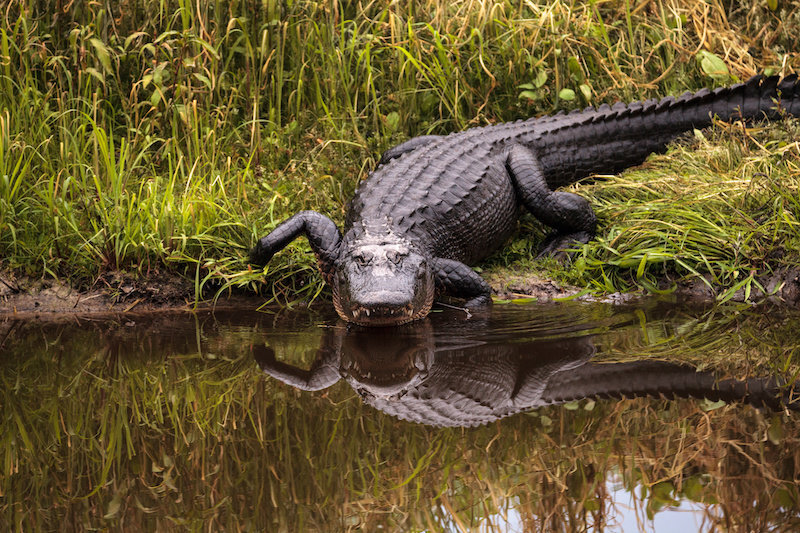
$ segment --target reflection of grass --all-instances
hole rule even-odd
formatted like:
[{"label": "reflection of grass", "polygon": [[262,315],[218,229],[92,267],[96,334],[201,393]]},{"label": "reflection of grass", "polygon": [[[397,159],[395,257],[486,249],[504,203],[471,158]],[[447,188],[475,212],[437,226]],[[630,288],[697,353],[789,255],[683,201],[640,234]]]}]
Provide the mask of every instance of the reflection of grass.
[{"label": "reflection of grass", "polygon": [[[134,0],[118,11],[99,4],[14,4],[0,18],[0,266],[29,274],[67,277],[80,286],[107,269],[120,268],[146,274],[155,269],[173,269],[195,279],[198,286],[211,282],[261,289],[287,300],[314,298],[323,288],[306,244],[293,245],[262,271],[251,271],[243,261],[246,250],[278,221],[301,208],[316,208],[341,221],[346,200],[385,148],[412,135],[449,132],[473,126],[598,103],[661,96],[742,79],[761,71],[787,72],[797,68],[798,7],[786,4],[773,13],[767,1],[725,12],[722,3],[657,1],[644,4],[560,2],[514,6],[500,2],[456,4],[440,1],[358,4],[307,1],[239,3]],[[703,275],[716,287],[754,291],[761,271],[797,264],[797,144],[781,127],[753,137],[728,130],[691,149],[679,149],[640,172],[580,188],[598,210],[603,223],[600,238],[587,247],[576,268],[560,275],[602,291],[633,287],[658,288],[659,279]],[[498,260],[528,259],[535,244],[521,237]]]},{"label": "reflection of grass", "polygon": [[598,360],[622,362],[648,358],[689,364],[701,370],[711,369],[731,377],[743,378],[755,374],[778,374],[792,380],[799,379],[800,343],[794,329],[799,326],[797,314],[780,308],[759,308],[756,312],[744,304],[709,307],[707,310],[687,309],[670,314],[670,318],[665,320],[653,319],[648,312],[639,309],[632,311],[638,321],[639,337],[631,336],[629,330],[609,331],[598,337]]},{"label": "reflection of grass", "polygon": [[[765,414],[741,405],[721,407],[701,401],[642,400],[579,402],[565,408],[548,408],[473,430],[437,429],[403,423],[366,407],[343,384],[319,394],[303,394],[263,377],[251,359],[248,344],[262,341],[273,320],[267,315],[261,325],[235,326],[201,317],[189,324],[163,319],[142,335],[124,321],[116,324],[100,323],[81,332],[62,326],[46,331],[19,325],[7,339],[0,365],[0,451],[0,524],[4,530],[75,527],[169,529],[178,524],[191,528],[341,531],[351,529],[443,530],[442,523],[476,529],[486,516],[513,508],[520,512],[527,530],[582,530],[582,524],[603,524],[609,514],[605,480],[617,471],[628,486],[646,486],[646,508],[653,512],[677,498],[720,503],[728,530],[764,530],[768,524],[800,525],[796,464],[800,459],[800,429],[796,416]],[[682,349],[660,354],[671,361],[696,361],[706,355],[704,330],[724,339],[713,348],[736,362],[732,373],[748,372],[753,356],[768,357],[771,347],[761,354],[740,351],[741,340],[754,336],[793,352],[796,367],[797,342],[780,344],[797,330],[795,318],[714,323],[683,321]],[[308,368],[322,332],[305,321],[297,321],[275,344],[284,356]],[[610,333],[619,354],[658,341],[659,326],[642,317],[642,328]],[[146,318],[135,318],[140,327],[146,327]]]}]

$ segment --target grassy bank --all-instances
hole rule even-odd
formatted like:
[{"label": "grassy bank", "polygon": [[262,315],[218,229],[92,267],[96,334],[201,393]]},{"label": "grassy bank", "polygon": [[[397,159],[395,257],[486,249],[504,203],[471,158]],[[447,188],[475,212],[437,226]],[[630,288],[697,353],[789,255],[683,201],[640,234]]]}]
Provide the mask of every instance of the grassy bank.
[{"label": "grassy bank", "polygon": [[[156,271],[172,271],[196,280],[196,287],[242,286],[284,299],[313,298],[324,289],[307,245],[300,241],[274,259],[264,271],[253,271],[244,261],[248,247],[282,219],[301,209],[318,209],[341,222],[347,199],[384,149],[413,135],[444,132],[599,103],[647,98],[731,83],[759,72],[790,73],[799,66],[800,6],[784,2],[728,7],[726,3],[690,1],[507,3],[398,2],[394,4],[334,2],[212,2],[132,0],[121,3],[18,2],[3,10],[0,31],[0,269],[32,277],[58,277],[85,288],[105,272],[120,269],[147,276]],[[797,124],[791,123],[756,131],[722,127],[649,163],[642,169],[577,187],[599,213],[601,225],[599,239],[587,245],[569,270],[544,263],[549,275],[603,292],[640,287],[662,291],[686,276],[705,279],[721,292],[752,287],[762,273],[800,265]],[[529,260],[543,233],[540,225],[526,219],[521,236],[489,263],[541,268]]]}]

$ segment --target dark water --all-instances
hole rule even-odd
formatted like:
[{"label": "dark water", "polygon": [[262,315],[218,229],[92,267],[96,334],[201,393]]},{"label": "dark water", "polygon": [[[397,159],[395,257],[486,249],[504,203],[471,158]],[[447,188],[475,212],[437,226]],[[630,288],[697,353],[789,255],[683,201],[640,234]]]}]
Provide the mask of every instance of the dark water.
[{"label": "dark water", "polygon": [[495,305],[491,313],[436,312],[423,322],[392,329],[347,328],[325,309],[254,313],[237,311],[191,314],[159,314],[29,320],[0,319],[0,398],[2,402],[0,527],[29,529],[140,528],[403,531],[791,531],[800,527],[800,432],[794,383],[800,363],[800,314],[778,309],[689,308],[651,301],[623,307],[603,304]]}]

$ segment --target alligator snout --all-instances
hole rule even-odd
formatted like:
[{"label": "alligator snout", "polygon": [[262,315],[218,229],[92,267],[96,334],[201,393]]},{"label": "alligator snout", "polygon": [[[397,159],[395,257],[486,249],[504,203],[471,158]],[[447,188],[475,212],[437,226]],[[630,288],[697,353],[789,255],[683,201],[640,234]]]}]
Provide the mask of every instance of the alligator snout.
[{"label": "alligator snout", "polygon": [[433,302],[434,292],[433,275],[425,257],[413,250],[396,243],[388,244],[371,244],[354,247],[338,259],[334,290],[334,304],[338,313],[344,320],[362,325],[377,326],[402,324],[426,316]]},{"label": "alligator snout", "polygon": [[[430,309],[433,300],[432,281],[430,288],[426,286],[425,280],[417,280],[413,279],[407,279],[408,284],[405,291],[396,291],[378,290],[362,287],[355,288],[350,284],[346,295],[340,292],[338,300],[334,302],[340,315],[346,320],[361,325],[377,326],[388,325],[399,325],[425,316]],[[386,282],[385,276],[380,280]]]}]

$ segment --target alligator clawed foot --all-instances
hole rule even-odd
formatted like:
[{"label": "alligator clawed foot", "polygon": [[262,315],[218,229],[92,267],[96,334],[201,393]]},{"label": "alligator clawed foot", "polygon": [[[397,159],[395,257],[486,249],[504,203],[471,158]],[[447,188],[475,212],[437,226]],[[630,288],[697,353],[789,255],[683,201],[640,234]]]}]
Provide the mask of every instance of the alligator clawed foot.
[{"label": "alligator clawed foot", "polygon": [[483,294],[465,301],[462,305],[455,305],[438,300],[435,303],[440,306],[443,307],[464,312],[467,320],[473,318],[475,312],[479,314],[483,311],[488,310],[492,302],[491,296],[488,294]]},{"label": "alligator clawed foot", "polygon": [[593,235],[585,231],[566,234],[556,232],[547,237],[542,246],[537,258],[552,257],[562,264],[571,261],[574,256],[583,244],[590,241]]},{"label": "alligator clawed foot", "polygon": [[487,308],[492,303],[491,294],[482,294],[466,301],[464,306],[468,309],[477,310]]}]

